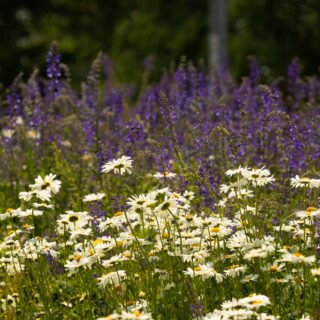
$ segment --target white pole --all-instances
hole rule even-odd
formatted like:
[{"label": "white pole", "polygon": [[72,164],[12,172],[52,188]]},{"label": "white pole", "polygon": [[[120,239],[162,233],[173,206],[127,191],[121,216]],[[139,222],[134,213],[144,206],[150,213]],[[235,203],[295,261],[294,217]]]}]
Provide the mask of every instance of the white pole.
[{"label": "white pole", "polygon": [[209,0],[209,65],[211,70],[214,71],[222,65],[227,63],[227,0]]}]

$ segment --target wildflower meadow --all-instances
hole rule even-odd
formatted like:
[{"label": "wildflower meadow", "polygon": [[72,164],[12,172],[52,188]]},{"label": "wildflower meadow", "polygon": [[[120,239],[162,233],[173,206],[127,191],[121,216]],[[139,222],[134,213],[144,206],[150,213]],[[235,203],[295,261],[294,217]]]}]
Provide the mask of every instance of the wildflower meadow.
[{"label": "wildflower meadow", "polygon": [[109,56],[100,53],[93,63],[83,84],[77,88],[72,86],[72,75],[53,44],[47,56],[47,72],[36,71],[28,78],[20,74],[1,96],[0,143],[0,319],[105,319],[139,319],[143,320],[196,319],[210,320],[227,319],[320,319],[320,197],[320,79],[314,76],[300,77],[300,65],[295,59],[288,67],[288,73],[281,78],[265,78],[254,58],[250,62],[250,74],[237,82],[223,67],[213,75],[183,59],[175,71],[166,71],[156,84],[148,80],[148,69],[142,70],[141,83],[135,85],[117,82]]}]

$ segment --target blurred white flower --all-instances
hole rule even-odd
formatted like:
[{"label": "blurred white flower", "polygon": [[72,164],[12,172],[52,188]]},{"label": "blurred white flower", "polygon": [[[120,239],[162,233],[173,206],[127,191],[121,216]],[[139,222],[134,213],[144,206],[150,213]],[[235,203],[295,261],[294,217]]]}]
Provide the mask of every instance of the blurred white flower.
[{"label": "blurred white flower", "polygon": [[1,130],[3,137],[10,139],[11,139],[15,132],[15,130],[11,129],[2,129],[2,132]]},{"label": "blurred white flower", "polygon": [[169,171],[165,171],[162,173],[158,172],[153,175],[153,177],[154,177],[160,180],[161,179],[171,179],[175,177],[176,175],[176,173],[168,172]]},{"label": "blurred white flower", "polygon": [[104,198],[105,197],[105,193],[95,193],[97,194],[92,193],[94,194],[89,194],[84,196],[83,202],[89,202],[98,201]]},{"label": "blurred white flower", "polygon": [[296,252],[292,254],[288,252],[286,252],[280,261],[295,263],[300,263],[311,264],[315,262],[315,256],[309,256],[307,257],[302,254],[303,253],[297,252]]},{"label": "blurred white flower", "polygon": [[110,272],[97,279],[99,287],[106,288],[104,287],[108,284],[114,285],[112,286],[117,286],[125,279],[127,275],[125,270],[117,270],[119,271],[111,272]]},{"label": "blurred white flower", "polygon": [[305,188],[303,187],[310,188],[318,188],[320,185],[320,179],[311,179],[307,177],[301,178],[297,175],[293,178],[291,178],[291,186],[294,188]]}]

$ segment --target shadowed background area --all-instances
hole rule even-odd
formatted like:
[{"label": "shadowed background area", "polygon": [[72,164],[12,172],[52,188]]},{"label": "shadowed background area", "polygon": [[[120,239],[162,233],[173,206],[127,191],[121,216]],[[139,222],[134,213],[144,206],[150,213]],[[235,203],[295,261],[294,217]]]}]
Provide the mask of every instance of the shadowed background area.
[{"label": "shadowed background area", "polygon": [[[107,53],[112,61],[117,78],[123,81],[139,81],[144,67],[153,67],[152,78],[158,79],[163,70],[179,62],[181,55],[185,55],[197,65],[208,62],[209,1],[177,0],[173,2],[161,0],[117,1],[93,0],[16,0],[8,1],[0,1],[0,83],[7,86],[21,70],[28,77],[36,65],[43,70],[45,65],[45,56],[52,42],[56,41],[64,63],[70,67],[74,84],[84,80],[91,63],[100,50]],[[233,74],[237,77],[247,74],[247,55],[255,55],[259,63],[265,66],[262,70],[267,74],[278,75],[284,74],[288,64],[297,55],[300,59],[305,74],[319,74],[320,41],[320,0],[297,1],[293,0],[262,0],[258,1],[246,0],[229,0],[227,4],[227,44],[229,65]]]}]

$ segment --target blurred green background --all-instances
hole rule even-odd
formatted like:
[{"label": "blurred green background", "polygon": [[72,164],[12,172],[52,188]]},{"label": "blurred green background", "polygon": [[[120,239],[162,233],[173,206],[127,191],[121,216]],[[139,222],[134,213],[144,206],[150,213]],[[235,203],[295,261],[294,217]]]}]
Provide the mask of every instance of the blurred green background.
[{"label": "blurred green background", "polygon": [[[117,78],[123,81],[136,81],[141,78],[145,58],[152,55],[154,67],[152,75],[156,80],[164,69],[178,63],[181,55],[185,55],[197,64],[202,60],[206,63],[208,56],[208,40],[209,24],[207,0],[92,0],[0,0],[0,82],[7,86],[21,70],[27,76],[31,73],[35,66],[40,67],[44,74],[45,56],[52,41],[56,40],[64,63],[70,67],[73,81],[79,83],[84,80],[92,61],[100,51],[107,53],[112,60]],[[247,55],[255,55],[259,63],[270,67],[274,75],[284,74],[288,64],[295,56],[299,57],[305,73],[314,74],[319,73],[320,43],[320,0],[229,0],[227,9],[228,21],[228,49],[229,63],[232,73],[237,77],[248,73]]]}]

